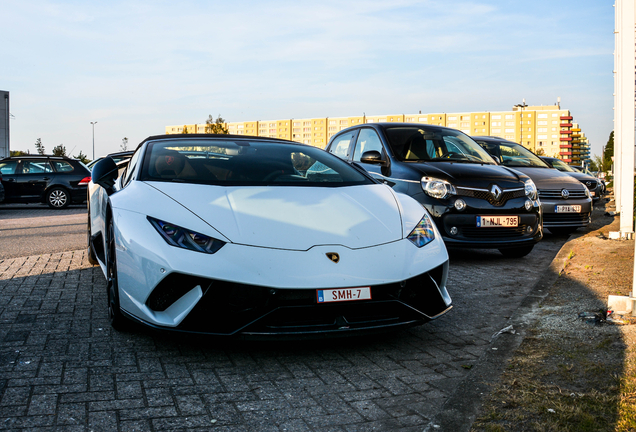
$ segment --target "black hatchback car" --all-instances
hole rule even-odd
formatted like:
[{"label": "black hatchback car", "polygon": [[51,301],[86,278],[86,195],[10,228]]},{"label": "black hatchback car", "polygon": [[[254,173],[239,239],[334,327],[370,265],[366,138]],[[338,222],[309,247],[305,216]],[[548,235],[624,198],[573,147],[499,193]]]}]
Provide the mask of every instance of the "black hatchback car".
[{"label": "black hatchback car", "polygon": [[0,171],[5,192],[5,203],[14,203],[19,202],[28,203],[43,202],[54,208],[64,208],[73,203],[80,203],[86,200],[87,194],[87,187],[91,177],[90,171],[78,160],[66,157],[50,156],[35,156],[29,155],[0,159]]},{"label": "black hatchback car", "polygon": [[391,186],[397,191],[411,196],[423,205],[432,216],[448,247],[498,248],[506,256],[525,256],[543,236],[541,207],[537,197],[536,187],[529,177],[521,173],[496,164],[492,157],[467,135],[455,129],[429,125],[408,123],[372,123],[349,128],[333,136],[326,150],[344,159],[358,164],[369,172],[378,180]]}]

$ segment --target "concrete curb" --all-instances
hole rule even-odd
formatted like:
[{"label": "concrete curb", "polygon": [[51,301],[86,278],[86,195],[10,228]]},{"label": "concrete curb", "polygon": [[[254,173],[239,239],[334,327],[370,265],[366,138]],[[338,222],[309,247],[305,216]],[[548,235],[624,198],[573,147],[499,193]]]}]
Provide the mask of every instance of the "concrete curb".
[{"label": "concrete curb", "polygon": [[513,326],[516,334],[504,333],[494,339],[484,355],[445,403],[443,407],[425,428],[423,432],[443,431],[466,432],[470,430],[482,404],[484,396],[491,392],[491,384],[498,381],[509,360],[526,337],[527,332],[538,320],[536,313],[539,303],[548,295],[551,288],[565,268],[569,259],[569,254],[572,248],[572,243],[586,234],[571,236],[561,248],[542,277],[537,282],[512,315],[507,324]]}]

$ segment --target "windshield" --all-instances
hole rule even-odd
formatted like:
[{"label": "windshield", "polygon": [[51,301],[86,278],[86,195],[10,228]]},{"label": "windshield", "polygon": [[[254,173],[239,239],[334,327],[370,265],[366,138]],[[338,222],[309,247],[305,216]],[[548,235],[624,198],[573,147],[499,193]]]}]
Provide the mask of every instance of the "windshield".
[{"label": "windshield", "polygon": [[572,172],[577,173],[578,171],[572,168],[568,165],[562,161],[557,159],[553,159],[548,161],[548,163],[558,170],[564,172]]},{"label": "windshield", "polygon": [[342,160],[320,149],[308,146],[264,141],[234,140],[226,139],[194,139],[151,141],[145,153],[140,179],[144,181],[158,181],[205,184],[228,186],[236,185],[255,186],[275,185],[280,186],[318,186],[331,187],[370,184],[374,183],[370,179]]},{"label": "windshield", "polygon": [[385,128],[386,135],[395,156],[401,161],[435,161],[490,164],[494,164],[493,159],[474,141],[462,132],[450,129],[418,125],[416,126],[403,126],[389,127]]},{"label": "windshield", "polygon": [[537,156],[521,145],[510,142],[498,142],[488,141],[488,142],[477,139],[476,142],[490,154],[499,158],[502,165],[510,167],[531,167],[548,168],[548,166]]}]

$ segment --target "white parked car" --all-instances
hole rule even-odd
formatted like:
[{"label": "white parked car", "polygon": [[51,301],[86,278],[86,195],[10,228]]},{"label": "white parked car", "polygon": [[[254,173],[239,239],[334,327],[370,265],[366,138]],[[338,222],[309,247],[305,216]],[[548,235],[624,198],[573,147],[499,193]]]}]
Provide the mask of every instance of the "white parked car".
[{"label": "white parked car", "polygon": [[108,157],[94,166],[89,191],[88,251],[108,279],[108,309],[113,327],[121,329],[132,321],[161,329],[232,336],[322,336],[326,334],[351,334],[416,325],[441,315],[451,308],[451,299],[445,287],[448,270],[448,253],[426,210],[413,199],[375,181],[362,170],[320,149],[283,140],[223,135],[167,135],[148,138],[140,144],[120,177],[115,163]]}]

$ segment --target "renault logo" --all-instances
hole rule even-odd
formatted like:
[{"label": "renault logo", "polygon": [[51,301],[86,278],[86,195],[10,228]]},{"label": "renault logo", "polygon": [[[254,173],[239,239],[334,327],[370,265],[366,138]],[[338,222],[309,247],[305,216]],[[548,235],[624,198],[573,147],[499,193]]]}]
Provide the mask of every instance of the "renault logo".
[{"label": "renault logo", "polygon": [[332,262],[337,263],[339,262],[340,258],[338,253],[328,252],[330,253],[326,253],[326,255]]},{"label": "renault logo", "polygon": [[561,194],[564,199],[565,199],[569,198],[570,193],[569,192],[567,189],[562,189]]},{"label": "renault logo", "polygon": [[495,199],[496,200],[498,200],[501,196],[502,195],[502,191],[497,185],[493,185],[491,188],[491,193]]}]

